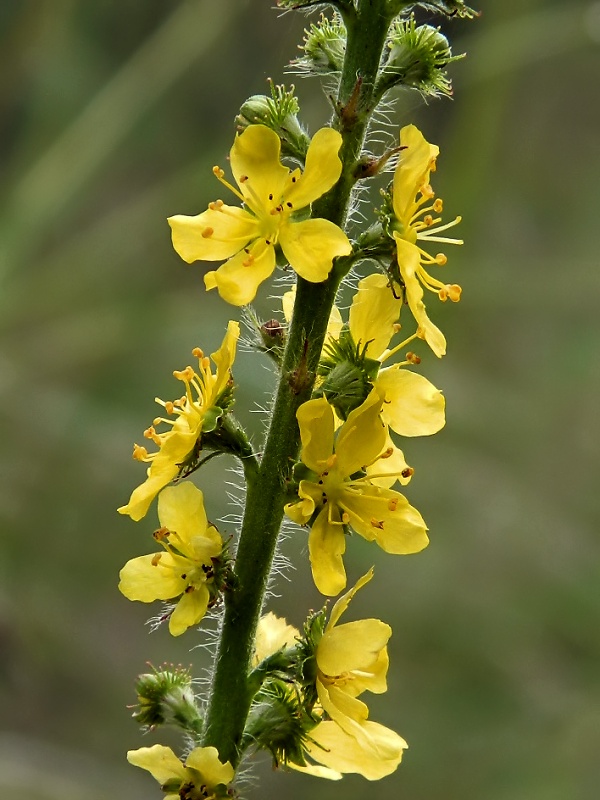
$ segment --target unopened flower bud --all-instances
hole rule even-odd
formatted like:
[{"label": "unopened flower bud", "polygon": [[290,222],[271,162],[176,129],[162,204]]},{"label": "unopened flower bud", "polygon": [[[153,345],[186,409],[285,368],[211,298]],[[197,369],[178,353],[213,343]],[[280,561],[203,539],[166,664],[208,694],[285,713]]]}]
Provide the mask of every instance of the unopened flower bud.
[{"label": "unopened flower bud", "polygon": [[171,666],[140,675],[137,680],[136,685],[138,703],[132,717],[143,727],[154,728],[160,725],[170,725],[181,728],[190,733],[197,733],[201,730],[202,722],[195,700],[190,673],[182,667]]},{"label": "unopened flower bud", "polygon": [[388,42],[389,50],[388,59],[381,76],[377,91],[380,96],[386,91],[396,85],[416,89],[425,95],[451,94],[451,83],[445,71],[448,64],[463,56],[453,56],[448,40],[439,29],[428,25],[417,26],[412,16],[407,20],[398,20],[391,28]]},{"label": "unopened flower bud", "polygon": [[282,85],[276,85],[270,80],[271,96],[261,95],[255,95],[246,100],[236,118],[236,126],[240,132],[250,125],[259,124],[265,125],[275,131],[280,138],[282,155],[292,157],[300,161],[304,161],[310,140],[298,121],[299,105],[292,85],[289,90]]}]

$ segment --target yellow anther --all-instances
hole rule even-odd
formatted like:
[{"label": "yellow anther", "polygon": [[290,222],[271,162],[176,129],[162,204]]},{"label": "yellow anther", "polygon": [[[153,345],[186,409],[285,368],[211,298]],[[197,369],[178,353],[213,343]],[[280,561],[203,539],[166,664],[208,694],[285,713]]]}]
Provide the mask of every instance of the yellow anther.
[{"label": "yellow anther", "polygon": [[394,333],[398,333],[401,330],[402,326],[400,323],[394,323],[392,326]]},{"label": "yellow anther", "polygon": [[433,198],[435,193],[434,192],[430,184],[426,184],[421,187],[420,191],[423,196],[427,198]]},{"label": "yellow anther", "polygon": [[448,296],[452,302],[459,302],[462,293],[462,289],[459,285],[453,284],[446,287],[448,294]]},{"label": "yellow anther", "polygon": [[208,203],[208,208],[213,211],[219,211],[223,207],[224,203],[221,199]]},{"label": "yellow anther", "polygon": [[248,180],[248,176],[246,175],[241,175],[239,179],[239,183],[243,184],[244,183]]},{"label": "yellow anther", "polygon": [[398,503],[398,499],[396,498],[391,498],[388,502],[388,507],[389,511],[394,512],[397,508]]},{"label": "yellow anther", "polygon": [[255,260],[254,256],[251,254],[249,254],[247,259],[242,262],[243,267],[248,267],[252,266]]},{"label": "yellow anther", "polygon": [[199,347],[195,347],[192,351],[193,356],[199,358],[197,359],[201,359],[204,357],[204,353],[202,349]]},{"label": "yellow anther", "polygon": [[146,461],[148,458],[148,452],[146,448],[137,444],[134,444],[132,456],[134,460],[141,461]]},{"label": "yellow anther", "polygon": [[447,263],[447,257],[446,255],[442,253],[438,253],[435,257],[435,261],[438,265],[443,266]]},{"label": "yellow anther", "polygon": [[394,451],[394,447],[389,447],[380,455],[379,459],[386,459],[392,456]]},{"label": "yellow anther", "polygon": [[224,174],[224,170],[217,166],[213,166],[213,170],[212,168],[213,173],[216,177],[220,179],[224,177],[225,173]]},{"label": "yellow anther", "polygon": [[174,413],[174,403],[171,401],[166,401],[164,405],[164,407],[166,411],[170,415]]},{"label": "yellow anther", "polygon": [[374,518],[373,517],[370,521],[371,526],[380,530],[384,530],[384,521],[382,520],[378,520]]},{"label": "yellow anther", "polygon": [[433,223],[433,217],[429,214],[427,214],[423,219],[424,224],[428,227],[432,225]]},{"label": "yellow anther", "polygon": [[343,512],[341,518],[343,524],[349,524],[350,520],[350,517],[348,513],[347,512]]},{"label": "yellow anther", "polygon": [[336,463],[337,459],[337,458],[336,454],[331,454],[328,458],[326,462],[326,465],[328,469],[330,469],[334,467]]},{"label": "yellow anther", "polygon": [[155,540],[160,541],[167,539],[171,532],[167,528],[163,526],[154,531],[153,536]]},{"label": "yellow anther", "polygon": [[211,227],[206,227],[202,232],[201,234],[202,238],[210,238],[214,233],[214,229]]},{"label": "yellow anther", "polygon": [[443,202],[441,198],[437,198],[439,199],[436,199],[433,205],[433,210],[438,214],[442,212],[443,210]]},{"label": "yellow anther", "polygon": [[157,553],[152,557],[151,562],[152,566],[157,567],[161,559],[162,553]]},{"label": "yellow anther", "polygon": [[191,381],[194,376],[194,372],[191,366],[187,365],[185,369],[180,371],[178,370],[173,370],[173,376],[177,379],[182,381],[187,382]]},{"label": "yellow anther", "polygon": [[201,359],[200,364],[203,369],[209,369],[210,365],[210,361],[208,357],[205,357]]},{"label": "yellow anther", "polygon": [[150,426],[150,427],[145,430],[144,429],[143,436],[148,439],[152,439],[156,436],[156,432],[154,428],[155,427]]},{"label": "yellow anther", "polygon": [[158,417],[154,419],[152,424],[155,426],[159,425],[162,421],[163,420],[159,417]]},{"label": "yellow anther", "polygon": [[441,301],[445,303],[448,298],[448,294],[447,289],[448,288],[444,287],[438,290],[438,296]]}]

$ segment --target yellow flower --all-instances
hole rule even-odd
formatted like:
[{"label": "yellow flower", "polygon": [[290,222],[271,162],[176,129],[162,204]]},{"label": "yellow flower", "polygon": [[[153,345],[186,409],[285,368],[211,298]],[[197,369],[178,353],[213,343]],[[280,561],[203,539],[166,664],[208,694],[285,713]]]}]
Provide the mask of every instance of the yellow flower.
[{"label": "yellow flower", "polygon": [[345,234],[332,222],[322,219],[295,220],[294,212],[305,208],[331,188],[341,175],[341,162],[337,154],[341,145],[341,135],[330,128],[323,128],[315,134],[308,149],[304,172],[289,169],[280,163],[280,139],[274,131],[262,125],[250,125],[236,139],[230,152],[231,169],[239,190],[224,180],[224,172],[216,166],[213,171],[217,178],[241,200],[245,207],[229,206],[218,200],[210,204],[206,211],[194,217],[179,215],[169,218],[175,251],[188,263],[198,260],[227,260],[219,269],[205,274],[206,289],[217,288],[222,298],[233,305],[243,305],[252,301],[260,284],[273,273],[276,262],[275,246],[279,245],[290,264],[299,275],[311,282],[323,282],[332,268],[333,258],[351,253],[351,246]]},{"label": "yellow flower", "polygon": [[[383,422],[397,434],[408,437],[433,435],[445,425],[445,400],[441,392],[425,377],[403,367],[412,362],[407,361],[380,368],[373,384],[383,401],[381,413]],[[368,358],[377,360],[383,364],[415,338],[415,334],[389,350],[390,341],[400,328],[398,323],[402,302],[390,292],[388,278],[375,272],[361,280],[349,310],[349,330],[353,340]],[[393,450],[392,456],[377,462],[367,469],[367,473],[386,473],[391,477],[377,480],[382,485],[392,485],[396,474],[403,485],[409,482],[413,470],[407,465],[402,452],[389,437],[385,448]]]},{"label": "yellow flower", "polygon": [[127,760],[133,765],[149,771],[161,786],[162,791],[166,793],[164,800],[211,800],[217,797],[216,787],[229,784],[233,780],[234,770],[229,761],[223,763],[219,760],[217,748],[213,747],[196,747],[189,754],[184,765],[169,747],[156,744],[151,747],[145,747],[127,752]]},{"label": "yellow flower", "polygon": [[202,492],[191,482],[186,482],[166,488],[158,496],[158,514],[161,526],[154,534],[155,539],[163,546],[165,551],[142,556],[129,560],[121,571],[119,589],[128,599],[144,602],[181,597],[169,619],[169,632],[176,637],[203,618],[210,603],[214,565],[213,560],[219,557],[223,548],[222,538],[216,528],[208,523],[204,507]]},{"label": "yellow flower", "polygon": [[253,658],[253,666],[258,665],[262,660],[275,653],[280,649],[293,647],[300,635],[299,631],[293,626],[288,624],[284,618],[277,617],[273,612],[269,612],[262,616],[258,622],[255,640],[255,650]]},{"label": "yellow flower", "polygon": [[[173,372],[174,376],[185,384],[185,395],[178,400],[166,402],[156,397],[156,401],[175,419],[157,418],[144,433],[145,437],[153,441],[159,448],[156,453],[148,453],[145,447],[134,444],[133,459],[150,463],[145,481],[133,491],[128,504],[119,508],[119,513],[128,515],[137,522],[145,516],[152,501],[163,488],[180,474],[182,469],[193,455],[202,430],[211,430],[222,411],[219,404],[231,382],[231,367],[235,358],[236,346],[240,331],[238,322],[230,321],[221,346],[211,357],[217,368],[214,375],[209,360],[198,347],[192,353],[198,357],[199,366],[198,373],[189,366],[184,370]],[[161,423],[167,424],[171,428],[163,432],[157,432],[155,427]]]},{"label": "yellow flower", "polygon": [[460,222],[460,216],[445,225],[439,225],[443,208],[442,199],[436,199],[429,182],[431,172],[435,170],[439,148],[427,142],[420,131],[413,124],[400,129],[400,145],[405,148],[402,152],[395,173],[393,183],[393,209],[396,220],[393,233],[397,248],[397,259],[401,277],[405,287],[407,302],[423,336],[435,354],[440,357],[446,353],[446,341],[444,336],[428,317],[423,299],[423,287],[433,291],[444,301],[448,298],[454,302],[460,300],[461,288],[455,284],[447,284],[433,277],[424,268],[433,265],[443,266],[448,259],[441,252],[433,257],[419,246],[418,241],[462,244],[462,241],[437,235]]},{"label": "yellow flower", "polygon": [[381,694],[387,690],[386,677],[388,666],[387,643],[391,635],[391,628],[380,620],[374,619],[361,620],[338,625],[339,620],[357,591],[372,579],[372,568],[353,588],[336,602],[315,653],[317,668],[316,687],[320,705],[330,719],[320,723],[309,733],[313,743],[306,747],[308,755],[317,762],[340,773],[356,772],[371,780],[377,780],[393,772],[401,761],[403,751],[407,746],[406,741],[392,730],[369,720],[367,706],[356,698],[366,690]]},{"label": "yellow flower", "polygon": [[350,526],[368,541],[374,541],[387,552],[397,554],[416,553],[428,545],[426,526],[419,512],[411,506],[403,495],[390,489],[375,485],[369,477],[354,477],[366,467],[380,458],[386,445],[387,431],[380,418],[381,398],[374,389],[364,403],[349,414],[348,419],[339,429],[334,444],[335,426],[334,411],[325,398],[311,400],[301,405],[297,412],[302,444],[301,460],[315,475],[314,480],[301,480],[298,493],[300,500],[285,507],[286,514],[300,525],[313,520],[309,536],[309,552],[314,582],[321,593],[332,596],[346,588],[346,577],[342,558],[346,544],[346,526]]}]

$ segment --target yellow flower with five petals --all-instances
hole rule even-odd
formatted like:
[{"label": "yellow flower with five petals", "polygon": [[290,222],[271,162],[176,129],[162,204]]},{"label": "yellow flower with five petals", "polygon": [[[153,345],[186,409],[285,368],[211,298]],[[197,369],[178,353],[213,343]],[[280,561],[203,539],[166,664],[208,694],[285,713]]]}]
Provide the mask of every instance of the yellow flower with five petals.
[{"label": "yellow flower with five petals", "polygon": [[184,765],[169,747],[157,744],[150,747],[145,747],[127,752],[127,760],[132,764],[148,771],[157,780],[165,794],[162,800],[212,800],[223,793],[216,794],[216,788],[230,783],[233,779],[235,772],[229,761],[223,763],[219,760],[217,748],[213,747],[196,747],[188,754]]},{"label": "yellow flower with five petals", "polygon": [[[175,419],[156,418],[151,426],[144,432],[144,437],[154,442],[159,448],[157,452],[149,453],[145,447],[134,444],[133,459],[150,463],[145,481],[133,491],[128,503],[118,509],[119,513],[128,515],[136,522],[145,516],[152,501],[163,488],[180,474],[182,469],[193,455],[202,431],[214,425],[222,410],[219,404],[231,383],[231,367],[235,358],[237,343],[240,332],[239,323],[231,320],[221,346],[211,357],[216,366],[216,371],[213,375],[209,360],[198,347],[192,352],[198,359],[199,367],[197,373],[190,365],[183,370],[173,372],[174,376],[185,384],[185,395],[176,401],[155,400]],[[165,432],[158,432],[155,427],[162,423],[170,427]]]},{"label": "yellow flower with five petals", "polygon": [[429,274],[425,267],[432,266],[443,266],[448,260],[442,252],[433,257],[419,246],[418,241],[461,244],[462,240],[438,236],[441,233],[461,221],[460,217],[440,226],[441,218],[437,216],[443,209],[442,199],[436,198],[429,182],[431,172],[435,170],[439,147],[427,142],[420,131],[412,124],[400,129],[400,144],[403,149],[394,174],[392,203],[395,219],[392,224],[392,231],[396,246],[399,271],[405,287],[406,299],[423,337],[439,358],[446,353],[446,340],[439,328],[429,319],[423,300],[423,287],[436,293],[442,301],[449,299],[456,303],[460,298],[461,288],[456,284],[447,284]]},{"label": "yellow flower with five petals", "polygon": [[297,413],[302,445],[301,460],[314,474],[314,478],[300,481],[298,492],[300,500],[285,506],[285,513],[295,522],[305,525],[312,521],[309,537],[309,552],[314,583],[322,594],[332,596],[337,594],[346,587],[346,576],[342,558],[346,548],[346,527],[349,526],[368,541],[375,541],[384,551],[395,554],[417,553],[428,545],[427,528],[421,516],[402,494],[374,483],[372,476],[361,475],[365,468],[379,459],[385,450],[387,431],[380,417],[382,401],[377,391],[373,390],[362,405],[350,413],[346,421],[337,432],[333,408],[325,398],[311,400],[301,405]]},{"label": "yellow flower with five petals", "polygon": [[220,268],[205,275],[206,289],[216,288],[223,299],[234,305],[243,305],[252,301],[260,284],[273,273],[276,263],[276,246],[280,247],[293,269],[308,282],[322,282],[328,277],[334,258],[351,253],[351,244],[341,229],[332,222],[322,219],[297,219],[294,213],[307,207],[331,188],[338,181],[342,166],[338,154],[342,139],[339,133],[330,128],[319,129],[308,147],[304,172],[299,169],[290,170],[280,162],[281,141],[274,131],[263,125],[250,125],[237,136],[230,152],[231,169],[238,188],[224,180],[224,172],[216,166],[213,171],[217,178],[241,200],[243,207],[225,205],[221,199],[211,203],[206,211],[196,216],[177,215],[169,218],[174,248],[186,262],[227,260]]},{"label": "yellow flower with five petals", "polygon": [[216,528],[208,523],[205,511],[202,492],[191,482],[184,482],[175,486],[165,488],[158,496],[158,514],[161,526],[154,534],[156,541],[163,546],[165,552],[152,553],[129,560],[121,570],[119,589],[130,600],[145,602],[180,598],[169,619],[169,632],[176,637],[201,621],[218,591],[214,584],[214,560],[221,555],[223,548],[222,538]]}]

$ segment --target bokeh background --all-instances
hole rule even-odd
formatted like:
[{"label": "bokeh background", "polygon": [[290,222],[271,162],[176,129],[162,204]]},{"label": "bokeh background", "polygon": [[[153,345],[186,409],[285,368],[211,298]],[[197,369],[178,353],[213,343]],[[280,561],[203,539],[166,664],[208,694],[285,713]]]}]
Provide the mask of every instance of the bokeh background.
[{"label": "bokeh background", "polygon": [[[142,3],[70,0],[5,0],[0,4],[1,222],[0,255],[0,498],[0,794],[48,800],[143,800],[160,795],[150,776],[125,764],[124,750],[159,741],[176,745],[177,737],[159,733],[142,737],[130,716],[134,679],[148,661],[190,663],[201,676],[208,663],[202,637],[190,632],[176,641],[143,625],[152,611],[118,595],[117,572],[126,559],[147,551],[155,517],[136,524],[114,513],[142,474],[129,452],[155,413],[154,397],[175,394],[171,371],[188,363],[192,346],[216,349],[231,309],[203,290],[201,266],[185,266],[172,251],[165,218],[172,213],[196,213],[218,194],[209,168],[226,160],[238,107],[250,94],[264,92],[268,75],[280,81],[307,22],[300,14],[281,14],[259,0],[146,0]],[[346,563],[354,579],[375,562],[378,578],[355,600],[355,616],[378,615],[392,624],[390,692],[369,700],[372,718],[396,728],[411,744],[398,773],[373,786],[352,775],[341,785],[271,771],[268,760],[256,759],[260,783],[248,788],[248,798],[400,798],[426,800],[596,800],[600,784],[599,496],[600,282],[598,233],[600,164],[600,3],[571,0],[480,0],[481,18],[444,27],[468,58],[452,66],[456,99],[423,104],[415,94],[399,98],[398,123],[415,122],[443,149],[435,182],[450,215],[462,213],[465,247],[451,251],[448,278],[464,285],[462,303],[435,308],[451,346],[443,362],[426,359],[422,369],[448,396],[448,427],[431,440],[413,441],[404,448],[417,471],[408,493],[431,527],[432,546],[415,558],[388,558],[356,537]],[[302,610],[321,604],[308,575],[304,534],[283,545],[298,568],[278,581],[270,607],[300,626]],[[239,417],[258,433],[272,377],[246,353],[236,363]],[[212,519],[227,513],[225,459],[200,475]],[[328,117],[316,83],[296,81],[306,118],[314,132]],[[258,308],[268,317],[274,304],[263,290]]]}]

